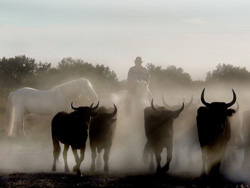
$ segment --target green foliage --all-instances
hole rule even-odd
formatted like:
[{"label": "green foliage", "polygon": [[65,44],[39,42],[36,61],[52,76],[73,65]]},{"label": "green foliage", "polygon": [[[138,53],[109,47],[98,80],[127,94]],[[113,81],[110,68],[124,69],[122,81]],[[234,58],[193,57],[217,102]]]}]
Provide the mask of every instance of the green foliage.
[{"label": "green foliage", "polygon": [[57,75],[59,78],[62,77],[75,78],[79,78],[83,77],[89,79],[94,86],[96,91],[99,92],[104,85],[108,90],[114,88],[116,85],[118,80],[116,75],[114,71],[111,71],[109,67],[105,67],[104,65],[100,65],[98,64],[95,66],[80,59],[74,59],[70,57],[62,59],[58,64],[57,67]]},{"label": "green foliage", "polygon": [[215,70],[207,72],[206,81],[209,82],[222,82],[220,81],[227,82],[245,82],[250,80],[250,72],[247,71],[245,67],[237,67],[232,65],[226,64],[218,64]]},{"label": "green foliage", "polygon": [[184,72],[182,68],[178,68],[172,65],[167,67],[165,69],[160,66],[156,66],[152,64],[147,64],[147,67],[151,76],[151,84],[154,85],[158,84],[161,87],[165,87],[174,85],[187,86],[192,84],[192,80],[190,75],[189,74]]},{"label": "green foliage", "polygon": [[95,66],[80,59],[74,59],[70,57],[61,60],[56,67],[52,67],[50,63],[45,62],[45,63],[40,62],[36,63],[34,59],[28,57],[24,56],[17,56],[14,58],[10,58],[8,59],[4,57],[0,60],[0,93],[8,88],[7,91],[22,87],[33,87],[39,89],[49,89],[57,85],[71,80],[80,78],[84,77],[90,80],[97,91],[103,88],[107,88],[109,90],[116,86],[118,80],[115,72],[110,70],[110,68],[103,65],[98,64]]},{"label": "green foliage", "polygon": [[0,83],[2,87],[17,87],[21,85],[26,81],[24,80],[30,79],[34,76],[36,67],[35,60],[31,58],[29,58],[24,55],[22,56],[15,56],[17,57],[6,59],[4,56],[1,60],[0,58]]},{"label": "green foliage", "polygon": [[[23,56],[16,56],[12,58],[4,58],[0,59],[0,95],[2,96],[14,89],[27,86],[28,87],[33,87],[39,89],[49,89],[59,84],[75,79],[83,77],[89,79],[97,93],[102,92],[113,92],[119,88],[119,83],[115,72],[110,70],[110,68],[100,64],[94,65],[79,59],[74,59],[70,57],[64,58],[58,63],[56,67],[52,67],[51,63],[43,62],[36,63],[35,59]],[[150,86],[152,90],[160,88],[170,88],[177,87],[190,89],[191,86],[198,87],[205,84],[210,84],[223,82],[238,83],[245,83],[250,81],[250,72],[244,67],[238,67],[227,64],[218,64],[215,70],[207,72],[206,81],[193,81],[188,73],[185,73],[183,69],[172,65],[165,68],[151,64],[147,64],[147,67],[151,76]]]}]

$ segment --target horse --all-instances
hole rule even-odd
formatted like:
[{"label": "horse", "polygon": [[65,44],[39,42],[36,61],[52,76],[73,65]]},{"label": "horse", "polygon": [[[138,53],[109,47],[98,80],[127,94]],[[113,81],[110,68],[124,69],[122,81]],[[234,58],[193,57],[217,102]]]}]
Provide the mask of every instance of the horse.
[{"label": "horse", "polygon": [[97,95],[91,84],[89,80],[85,78],[79,78],[81,79],[74,80],[57,86],[49,90],[45,90],[45,91],[27,87],[21,88],[9,94],[7,104],[7,118],[8,136],[15,135],[25,136],[24,127],[24,116],[27,114],[32,113],[40,115],[49,115],[53,116],[60,111],[68,111],[69,108],[72,101],[82,95],[87,98],[93,101],[97,99]]}]

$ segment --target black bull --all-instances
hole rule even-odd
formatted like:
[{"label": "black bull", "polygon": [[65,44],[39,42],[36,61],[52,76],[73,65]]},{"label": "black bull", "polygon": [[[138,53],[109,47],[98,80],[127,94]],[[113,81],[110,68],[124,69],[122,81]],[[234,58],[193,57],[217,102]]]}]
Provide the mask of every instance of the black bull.
[{"label": "black bull", "polygon": [[103,154],[104,164],[104,172],[108,172],[109,170],[109,166],[108,161],[109,163],[109,157],[113,139],[116,127],[116,120],[117,108],[114,104],[114,108],[108,108],[108,109],[103,106],[97,109],[95,112],[99,113],[96,117],[92,117],[90,122],[89,135],[92,158],[91,171],[95,171],[95,164],[97,153],[97,151],[99,155],[101,151],[104,150],[104,156]]},{"label": "black bull", "polygon": [[[92,108],[93,104],[89,107],[81,107],[75,108],[72,103],[71,106],[74,111],[73,113],[60,112],[55,115],[52,120],[52,127],[51,125],[52,133],[52,138],[54,151],[53,152],[54,156],[54,160],[52,168],[52,171],[56,171],[56,162],[60,154],[61,149],[60,146],[60,142],[64,144],[64,148],[63,155],[65,166],[65,172],[69,172],[67,160],[67,153],[70,145],[71,146],[75,158],[76,164],[73,169],[74,172],[77,172],[77,174],[80,174],[80,166],[84,158],[86,142],[88,136],[87,132],[90,118],[91,117],[98,115],[93,111],[98,107],[99,103],[96,106]],[[80,159],[77,153],[77,149],[80,149]]]},{"label": "black bull", "polygon": [[[149,156],[151,157],[150,166],[150,171],[154,171],[153,160],[153,153],[155,154],[157,165],[157,173],[164,173],[168,171],[169,170],[169,166],[172,159],[173,141],[173,125],[174,119],[176,119],[183,110],[184,108],[184,103],[183,103],[181,108],[175,111],[172,111],[168,110],[164,107],[157,107],[159,108],[154,107],[153,100],[151,102],[151,107],[148,107],[144,109],[145,128],[145,131],[147,139],[147,143],[145,145],[143,159],[144,157],[144,162],[148,162],[149,160]],[[165,165],[164,165],[162,169],[160,165],[161,161],[161,153],[164,148],[168,149],[167,150],[167,161]]]},{"label": "black bull", "polygon": [[201,101],[205,106],[200,107],[197,112],[197,118],[196,116],[197,123],[198,135],[201,148],[202,152],[202,162],[203,160],[202,174],[214,175],[218,175],[221,163],[225,153],[227,144],[230,139],[231,135],[231,130],[230,123],[228,117],[233,115],[236,111],[232,109],[227,109],[231,106],[236,102],[236,95],[233,89],[233,99],[230,103],[218,102],[207,103],[204,98],[205,89],[203,89],[201,96]]}]

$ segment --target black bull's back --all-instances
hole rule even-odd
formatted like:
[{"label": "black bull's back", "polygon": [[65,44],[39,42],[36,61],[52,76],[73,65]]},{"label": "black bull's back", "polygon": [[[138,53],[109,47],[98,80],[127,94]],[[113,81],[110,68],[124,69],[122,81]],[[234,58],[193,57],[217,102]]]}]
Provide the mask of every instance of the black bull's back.
[{"label": "black bull's back", "polygon": [[[159,142],[163,141],[164,137],[166,139],[172,137],[173,135],[173,120],[170,116],[169,118],[166,116],[160,116],[156,113],[150,108],[149,109],[145,109],[145,130],[146,136],[148,140],[154,140]],[[168,112],[171,113],[171,111]]]}]

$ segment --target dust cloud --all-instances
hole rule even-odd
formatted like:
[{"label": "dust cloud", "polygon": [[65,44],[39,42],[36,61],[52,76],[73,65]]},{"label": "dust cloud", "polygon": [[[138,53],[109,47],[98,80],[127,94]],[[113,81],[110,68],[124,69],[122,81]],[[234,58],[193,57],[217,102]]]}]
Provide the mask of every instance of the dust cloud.
[{"label": "dust cloud", "polygon": [[[181,114],[174,122],[174,141],[173,158],[170,164],[170,168],[169,173],[178,174],[190,174],[194,176],[200,176],[202,164],[201,154],[196,127],[196,119],[197,109],[201,106],[200,97],[202,89],[206,87],[205,98],[207,102],[221,101],[224,102],[230,102],[233,96],[231,88],[236,92],[239,108],[236,114],[230,118],[232,129],[232,137],[228,145],[227,151],[221,169],[222,173],[233,180],[238,181],[249,181],[250,173],[249,169],[242,169],[244,153],[243,147],[238,146],[244,136],[241,131],[242,125],[242,113],[250,109],[250,102],[249,98],[250,90],[249,86],[239,85],[217,84],[215,85],[197,86],[190,88],[172,87],[160,88],[156,86],[151,90],[155,105],[163,106],[162,97],[163,94],[168,105],[172,106],[172,110],[180,107],[183,100],[187,106],[192,99],[193,101],[187,109],[185,108]],[[142,155],[146,139],[144,125],[143,109],[151,104],[142,95],[133,101],[129,109],[127,106],[126,90],[122,89],[111,93],[108,88],[101,90],[100,85],[98,90],[104,92],[97,92],[98,98],[100,105],[111,106],[115,103],[118,109],[116,130],[111,150],[109,162],[110,166],[110,173],[148,173],[149,167],[142,162]],[[23,138],[9,138],[2,133],[0,140],[0,172],[6,173],[21,172],[50,172],[53,164],[53,150],[50,127],[52,116],[41,116],[34,114],[28,114],[24,120],[26,136]],[[87,140],[87,146],[84,160],[81,166],[82,173],[90,173],[91,157],[91,153],[89,145],[89,140]],[[75,162],[71,148],[68,153],[68,162],[71,172]],[[73,104],[76,106],[90,105],[93,101],[83,99],[79,99]],[[59,172],[64,172],[64,164],[62,155],[60,155],[57,167]],[[167,151],[163,149],[162,156],[162,166],[166,161]],[[4,127],[5,111],[1,115],[1,128]],[[97,171],[97,173],[103,173],[103,160]],[[236,104],[231,108],[236,109]],[[237,143],[234,139],[239,140]],[[63,149],[63,144],[60,148]]]}]

